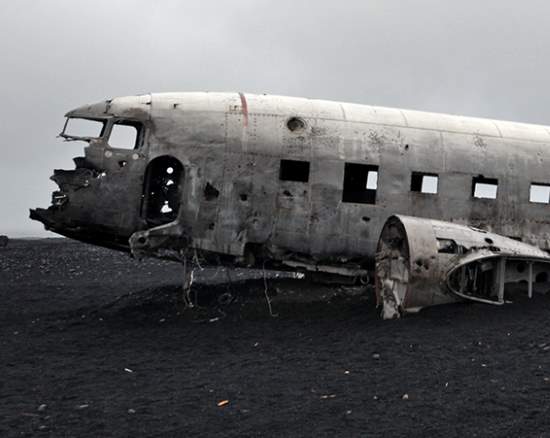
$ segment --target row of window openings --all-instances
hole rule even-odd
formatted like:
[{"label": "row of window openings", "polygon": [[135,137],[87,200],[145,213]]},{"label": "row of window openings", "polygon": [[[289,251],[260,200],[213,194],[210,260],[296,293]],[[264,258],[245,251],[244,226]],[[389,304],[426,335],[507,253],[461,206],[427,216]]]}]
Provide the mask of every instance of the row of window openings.
[{"label": "row of window openings", "polygon": [[[342,202],[375,204],[378,181],[378,166],[353,163],[345,163],[343,193]],[[309,182],[310,163],[306,161],[292,160],[281,160],[279,179],[284,181]],[[434,195],[438,193],[439,175],[430,173],[412,172],[410,190],[414,192]],[[482,199],[496,199],[498,188],[498,180],[493,178],[486,178],[482,176],[475,176],[472,182],[472,197]],[[532,183],[530,187],[530,202],[535,203],[550,204],[550,184]]]},{"label": "row of window openings", "polygon": [[[112,125],[108,140],[108,144],[113,148],[126,149],[136,149],[139,147],[140,139],[143,129],[142,124],[138,122],[127,120],[119,120]],[[64,133],[71,136],[86,138],[98,138],[104,135],[106,126],[106,120],[96,120],[77,118],[69,118],[64,129]]]}]

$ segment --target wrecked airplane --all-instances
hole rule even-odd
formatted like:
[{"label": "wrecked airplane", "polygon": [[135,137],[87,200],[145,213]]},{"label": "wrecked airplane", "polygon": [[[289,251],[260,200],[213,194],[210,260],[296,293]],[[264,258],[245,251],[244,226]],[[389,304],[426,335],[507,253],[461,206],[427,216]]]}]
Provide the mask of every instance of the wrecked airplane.
[{"label": "wrecked airplane", "polygon": [[465,300],[501,305],[513,293],[547,292],[550,288],[550,222],[544,218],[550,203],[550,180],[546,164],[550,159],[550,127],[306,99],[238,93],[163,93],[118,98],[80,107],[66,114],[66,122],[60,136],[66,140],[87,142],[83,157],[74,158],[75,170],[55,170],[52,180],[59,186],[48,209],[31,209],[31,218],[42,222],[48,230],[79,240],[131,252],[135,257],[152,256],[183,261],[188,287],[193,265],[213,263],[288,270],[374,283],[384,318],[393,318],[427,306]]}]

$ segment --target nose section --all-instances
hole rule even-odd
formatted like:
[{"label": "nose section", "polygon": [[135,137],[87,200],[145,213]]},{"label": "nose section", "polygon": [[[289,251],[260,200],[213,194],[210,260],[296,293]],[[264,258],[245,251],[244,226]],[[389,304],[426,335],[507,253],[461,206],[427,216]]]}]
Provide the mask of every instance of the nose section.
[{"label": "nose section", "polygon": [[150,130],[151,95],[121,97],[80,107],[67,113],[67,120],[60,136],[68,141],[85,142],[84,157],[75,157],[75,170],[55,170],[51,178],[60,188],[53,193],[51,205],[46,209],[40,208],[31,210],[30,217],[43,223],[47,229],[72,238],[101,245],[129,249],[129,237],[135,232],[149,227],[141,213],[144,190],[144,176],[148,158],[148,137]]},{"label": "nose section", "polygon": [[140,219],[140,213],[143,174],[143,170],[137,163],[133,167],[129,162],[124,166],[103,170],[84,158],[79,157],[74,160],[76,165],[75,170],[55,170],[51,179],[58,185],[59,190],[53,192],[51,205],[47,209],[39,208],[30,210],[30,218],[43,223],[46,229],[68,237],[87,242],[118,249],[129,250],[129,238],[133,232],[146,226]]},{"label": "nose section", "polygon": [[55,206],[51,206],[47,209],[42,208],[30,209],[29,219],[39,221],[44,225],[45,229],[70,238],[84,242],[119,250],[129,251],[128,237],[124,235],[115,233],[107,227],[102,227],[95,224],[87,223],[77,223],[68,219],[66,215],[61,215],[56,211]]},{"label": "nose section", "polygon": [[[117,213],[112,207],[118,204],[113,203],[110,210],[106,205],[113,202],[114,198],[110,196],[105,198],[101,193],[108,183],[103,180],[108,176],[105,172],[101,172],[86,168],[77,168],[73,170],[55,170],[51,179],[58,184],[59,190],[52,192],[51,205],[46,209],[40,208],[30,209],[30,219],[40,221],[47,230],[72,238],[86,242],[118,249],[129,250],[128,239],[132,231],[125,228],[117,218]],[[106,189],[105,194],[110,192]]]}]

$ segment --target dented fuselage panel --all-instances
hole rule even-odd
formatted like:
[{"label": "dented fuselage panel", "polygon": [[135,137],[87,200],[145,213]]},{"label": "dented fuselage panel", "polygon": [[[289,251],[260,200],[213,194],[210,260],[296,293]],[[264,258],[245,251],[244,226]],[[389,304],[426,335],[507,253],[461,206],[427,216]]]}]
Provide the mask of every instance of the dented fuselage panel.
[{"label": "dented fuselage panel", "polygon": [[[71,125],[71,119],[84,119],[101,123],[100,133],[94,136],[80,136],[65,130],[61,136],[68,140],[83,140],[88,143],[74,170],[57,170],[52,177],[60,187],[48,209],[31,210],[31,218],[42,221],[49,230],[81,240],[131,251],[136,255],[176,258],[187,252],[252,266],[260,264],[359,277],[372,270],[379,237],[386,220],[394,214],[412,215],[475,226],[547,249],[550,245],[550,223],[545,218],[546,204],[529,202],[529,182],[550,183],[545,164],[550,158],[550,133],[546,127],[296,98],[236,93],[165,93],[119,98],[78,108],[66,114]],[[122,148],[114,140],[115,133],[122,128],[134,131],[136,140]],[[477,194],[472,178],[485,185],[498,184],[494,200]]]}]

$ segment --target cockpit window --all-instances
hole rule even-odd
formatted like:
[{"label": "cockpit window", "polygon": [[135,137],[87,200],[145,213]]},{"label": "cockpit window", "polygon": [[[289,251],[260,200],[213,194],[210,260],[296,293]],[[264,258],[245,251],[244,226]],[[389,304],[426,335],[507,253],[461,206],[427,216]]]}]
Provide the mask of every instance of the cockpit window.
[{"label": "cockpit window", "polygon": [[141,146],[142,128],[142,123],[131,121],[118,121],[113,124],[109,138],[108,143],[112,148],[131,149],[136,149]]},{"label": "cockpit window", "polygon": [[105,128],[105,121],[81,118],[75,118],[71,117],[67,119],[61,136],[69,140],[87,140],[101,137]]}]

